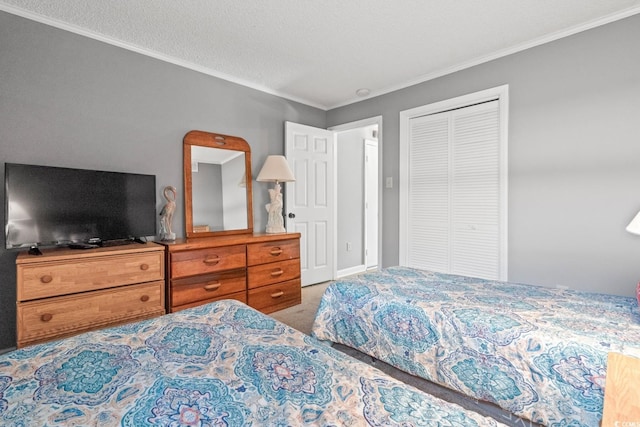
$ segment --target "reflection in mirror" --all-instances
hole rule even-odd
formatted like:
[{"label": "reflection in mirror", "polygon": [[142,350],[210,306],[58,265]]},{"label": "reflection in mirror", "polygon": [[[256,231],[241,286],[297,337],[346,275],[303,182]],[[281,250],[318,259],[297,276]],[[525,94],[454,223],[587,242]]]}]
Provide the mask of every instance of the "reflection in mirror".
[{"label": "reflection in mirror", "polygon": [[191,146],[193,216],[194,232],[218,231],[244,229],[248,228],[247,217],[245,161],[245,153],[206,147]]},{"label": "reflection in mirror", "polygon": [[241,138],[198,131],[191,131],[184,138],[185,217],[187,237],[202,237],[226,234],[251,233],[253,229],[252,206],[250,149],[248,143]]}]

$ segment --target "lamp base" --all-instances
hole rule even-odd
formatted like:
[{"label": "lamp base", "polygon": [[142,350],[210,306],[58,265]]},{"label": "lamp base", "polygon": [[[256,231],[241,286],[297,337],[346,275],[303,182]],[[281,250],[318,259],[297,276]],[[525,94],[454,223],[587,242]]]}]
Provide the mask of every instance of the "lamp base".
[{"label": "lamp base", "polygon": [[286,233],[286,229],[282,226],[276,227],[271,227],[267,226],[265,232],[268,234],[275,234]]},{"label": "lamp base", "polygon": [[283,204],[280,184],[277,181],[273,189],[269,189],[270,198],[271,202],[265,205],[265,207],[268,213],[268,222],[266,228],[266,233],[269,234],[285,233],[284,222],[282,211]]}]

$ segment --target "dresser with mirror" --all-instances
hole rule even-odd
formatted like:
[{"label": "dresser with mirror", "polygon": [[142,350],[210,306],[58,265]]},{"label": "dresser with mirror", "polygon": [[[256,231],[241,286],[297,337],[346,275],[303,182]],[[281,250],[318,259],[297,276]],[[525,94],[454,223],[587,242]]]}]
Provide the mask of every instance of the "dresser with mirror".
[{"label": "dresser with mirror", "polygon": [[265,234],[253,232],[251,153],[249,144],[243,138],[194,130],[187,133],[183,141],[185,216],[185,238],[162,243],[166,248],[166,312],[173,312],[221,299],[237,299],[265,313],[270,313],[301,303],[300,233]]}]

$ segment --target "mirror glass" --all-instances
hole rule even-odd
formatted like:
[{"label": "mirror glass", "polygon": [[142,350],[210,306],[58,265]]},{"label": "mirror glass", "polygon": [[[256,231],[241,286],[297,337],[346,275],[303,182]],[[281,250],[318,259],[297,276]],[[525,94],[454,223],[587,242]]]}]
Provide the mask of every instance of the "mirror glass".
[{"label": "mirror glass", "polygon": [[247,220],[245,158],[244,152],[239,152],[207,147],[191,146],[193,218],[193,232],[234,230],[248,228]]},{"label": "mirror glass", "polygon": [[187,237],[201,237],[224,234],[252,233],[251,196],[251,173],[249,145],[245,141],[239,138],[196,131],[191,131],[185,138],[184,144],[185,190],[185,217]]}]

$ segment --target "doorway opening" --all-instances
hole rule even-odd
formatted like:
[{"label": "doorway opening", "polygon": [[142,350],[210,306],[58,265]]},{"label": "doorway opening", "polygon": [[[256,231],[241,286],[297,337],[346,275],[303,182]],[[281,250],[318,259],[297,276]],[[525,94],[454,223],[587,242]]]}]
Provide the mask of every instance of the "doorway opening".
[{"label": "doorway opening", "polygon": [[341,125],[329,129],[336,133],[336,147],[335,151],[336,165],[335,173],[336,179],[336,232],[335,243],[336,277],[342,277],[377,268],[380,263],[379,256],[379,230],[381,225],[379,204],[380,198],[380,164],[379,159],[381,118],[376,118]]}]

